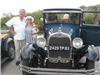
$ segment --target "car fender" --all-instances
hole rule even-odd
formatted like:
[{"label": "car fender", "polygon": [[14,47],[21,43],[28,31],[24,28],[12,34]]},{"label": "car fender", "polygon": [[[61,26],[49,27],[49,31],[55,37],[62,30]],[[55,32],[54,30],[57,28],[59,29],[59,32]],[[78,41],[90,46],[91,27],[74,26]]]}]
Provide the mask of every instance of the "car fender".
[{"label": "car fender", "polygon": [[86,56],[83,56],[79,61],[79,63],[86,63]]},{"label": "car fender", "polygon": [[22,48],[21,53],[22,60],[23,59],[30,59],[31,60],[33,56],[34,54],[35,56],[35,51],[34,53],[35,49],[32,45],[33,44],[27,44]]},{"label": "car fender", "polygon": [[87,52],[86,57],[90,60],[94,61],[98,61],[99,59],[99,51],[97,47],[93,45],[90,45],[88,48],[88,54]]},{"label": "car fender", "polygon": [[5,48],[6,46],[6,51],[8,51],[9,43],[13,42],[13,38],[8,38],[6,42]]},{"label": "car fender", "polygon": [[8,38],[7,40],[7,44],[8,43],[13,41],[13,38]]}]

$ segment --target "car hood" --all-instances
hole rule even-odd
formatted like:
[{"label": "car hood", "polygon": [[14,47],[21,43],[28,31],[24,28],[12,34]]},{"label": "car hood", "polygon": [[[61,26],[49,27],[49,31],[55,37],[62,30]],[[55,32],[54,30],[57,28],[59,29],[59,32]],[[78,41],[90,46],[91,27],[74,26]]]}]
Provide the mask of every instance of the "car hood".
[{"label": "car hood", "polygon": [[49,25],[45,25],[45,36],[46,38],[49,37],[50,34],[57,32],[63,32],[68,34],[72,37],[70,38],[78,37],[79,36],[79,32],[80,26],[79,25],[67,24],[51,24]]}]

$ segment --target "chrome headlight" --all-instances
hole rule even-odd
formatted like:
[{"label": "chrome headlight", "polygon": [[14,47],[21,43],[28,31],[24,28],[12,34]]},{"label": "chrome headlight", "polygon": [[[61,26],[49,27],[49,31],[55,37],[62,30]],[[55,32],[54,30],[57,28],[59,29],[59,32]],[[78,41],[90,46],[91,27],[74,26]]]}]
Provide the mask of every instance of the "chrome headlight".
[{"label": "chrome headlight", "polygon": [[77,37],[75,38],[74,38],[72,43],[74,48],[78,49],[81,48],[82,48],[83,44],[83,40],[81,38]]},{"label": "chrome headlight", "polygon": [[39,38],[37,38],[37,46],[44,48],[46,44],[46,42],[45,38],[41,37]]}]

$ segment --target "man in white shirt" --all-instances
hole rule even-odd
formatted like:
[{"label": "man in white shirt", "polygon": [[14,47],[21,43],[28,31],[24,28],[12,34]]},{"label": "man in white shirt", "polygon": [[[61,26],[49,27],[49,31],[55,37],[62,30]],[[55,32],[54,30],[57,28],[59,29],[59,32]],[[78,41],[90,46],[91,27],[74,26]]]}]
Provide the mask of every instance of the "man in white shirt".
[{"label": "man in white shirt", "polygon": [[17,66],[17,63],[21,63],[20,62],[19,60],[18,62],[20,54],[20,50],[21,50],[25,43],[25,24],[26,26],[25,21],[25,10],[24,9],[20,9],[19,14],[19,16],[17,17],[15,17],[8,21],[6,24],[10,29],[10,31],[14,37],[15,48],[16,52],[16,62],[17,60],[16,64]]}]

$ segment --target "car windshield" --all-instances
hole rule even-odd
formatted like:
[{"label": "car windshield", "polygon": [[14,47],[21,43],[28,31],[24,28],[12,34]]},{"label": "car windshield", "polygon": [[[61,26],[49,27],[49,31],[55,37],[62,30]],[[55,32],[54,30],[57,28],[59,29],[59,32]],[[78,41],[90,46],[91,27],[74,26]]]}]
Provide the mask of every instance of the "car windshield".
[{"label": "car windshield", "polygon": [[61,13],[63,14],[59,13],[46,13],[45,16],[45,22],[48,23],[68,23],[75,24],[79,24],[79,23],[80,19],[79,21],[80,15],[79,13]]}]

